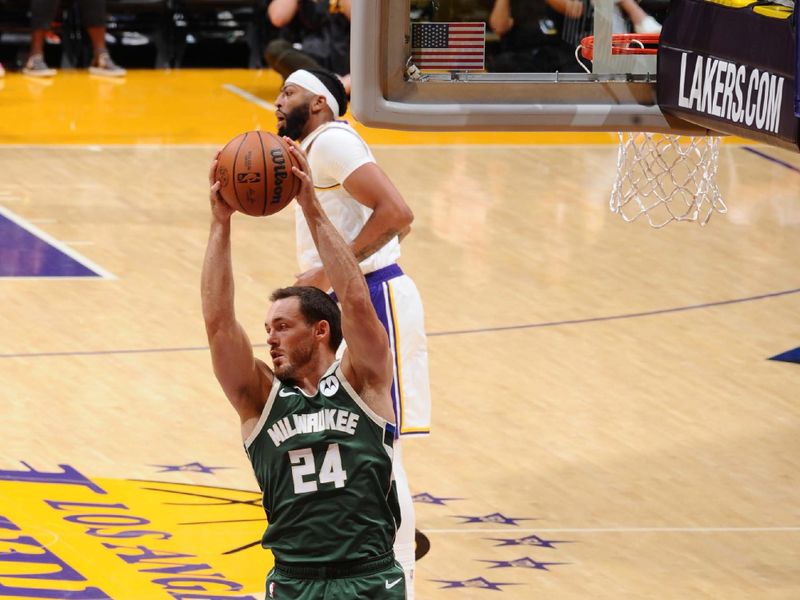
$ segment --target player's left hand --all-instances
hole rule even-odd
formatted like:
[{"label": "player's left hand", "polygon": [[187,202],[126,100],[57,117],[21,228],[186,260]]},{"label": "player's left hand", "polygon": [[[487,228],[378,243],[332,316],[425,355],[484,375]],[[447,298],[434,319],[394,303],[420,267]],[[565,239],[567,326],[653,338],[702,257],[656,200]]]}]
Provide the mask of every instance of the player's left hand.
[{"label": "player's left hand", "polygon": [[290,150],[300,165],[300,168],[292,166],[292,172],[301,180],[301,188],[296,198],[296,200],[301,207],[312,202],[315,197],[313,182],[310,167],[308,163],[306,155],[296,142],[287,136],[282,137],[289,145]]}]

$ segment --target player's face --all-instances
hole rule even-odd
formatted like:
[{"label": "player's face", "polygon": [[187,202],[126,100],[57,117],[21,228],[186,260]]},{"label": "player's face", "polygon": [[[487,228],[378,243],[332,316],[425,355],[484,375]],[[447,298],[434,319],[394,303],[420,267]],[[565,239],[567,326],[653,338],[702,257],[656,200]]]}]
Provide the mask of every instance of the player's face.
[{"label": "player's face", "polygon": [[301,138],[310,117],[310,106],[313,96],[310,92],[294,84],[289,84],[282,88],[276,102],[276,113],[278,131],[278,135],[287,136],[296,141]]},{"label": "player's face", "polygon": [[299,307],[300,300],[294,296],[275,301],[268,311],[265,326],[268,336],[267,342],[270,348],[270,353],[273,364],[273,371],[278,378],[284,381],[293,381],[301,369],[310,363],[316,351],[316,343],[313,326],[306,323]]}]

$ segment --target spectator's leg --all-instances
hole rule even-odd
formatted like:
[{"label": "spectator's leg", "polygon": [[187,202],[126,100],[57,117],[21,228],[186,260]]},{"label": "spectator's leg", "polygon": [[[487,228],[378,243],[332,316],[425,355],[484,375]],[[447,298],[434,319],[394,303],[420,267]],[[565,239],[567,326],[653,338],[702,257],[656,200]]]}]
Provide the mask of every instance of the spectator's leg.
[{"label": "spectator's leg", "polygon": [[105,37],[106,29],[106,19],[105,4],[104,0],[80,0],[81,23],[88,33],[92,45],[93,53],[93,62],[96,62],[99,56],[103,53],[107,53]]},{"label": "spectator's leg", "polygon": [[44,45],[45,35],[55,17],[58,0],[32,0],[31,7],[31,44],[28,58],[23,68],[23,73],[30,76],[41,77],[50,77],[56,74],[56,70],[48,67],[44,60]]},{"label": "spectator's leg", "polygon": [[31,26],[33,30],[40,30],[43,32],[48,29],[55,18],[58,0],[32,0],[31,5]]},{"label": "spectator's leg", "polygon": [[58,0],[32,0],[31,5],[31,23],[32,33],[31,40],[30,55],[43,55],[44,49],[44,40],[46,32],[50,27],[55,17],[57,8]]},{"label": "spectator's leg", "polygon": [[45,29],[34,28],[31,34],[30,56],[39,55],[43,56],[44,50],[44,42],[46,31]]},{"label": "spectator's leg", "polygon": [[291,43],[283,39],[275,39],[268,44],[265,53],[265,58],[269,66],[278,73],[285,79],[293,72],[299,69],[318,69],[320,66],[317,61],[301,51],[294,48]]},{"label": "spectator's leg", "polygon": [[114,63],[108,52],[105,39],[107,18],[104,0],[80,0],[82,23],[88,34],[92,45],[93,57],[89,70],[90,74],[102,76],[119,77],[126,75],[126,71]]}]

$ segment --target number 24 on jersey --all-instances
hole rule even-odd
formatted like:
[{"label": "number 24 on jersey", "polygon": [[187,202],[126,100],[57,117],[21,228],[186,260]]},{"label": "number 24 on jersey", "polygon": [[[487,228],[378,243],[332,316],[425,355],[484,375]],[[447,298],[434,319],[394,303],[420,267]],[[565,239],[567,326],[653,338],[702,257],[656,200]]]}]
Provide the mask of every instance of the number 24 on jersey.
[{"label": "number 24 on jersey", "polygon": [[318,484],[333,483],[336,488],[344,487],[347,475],[342,466],[341,457],[338,443],[332,443],[328,445],[320,470],[317,474],[314,455],[311,447],[288,451],[288,455],[290,460],[295,494],[299,494],[318,491]]}]

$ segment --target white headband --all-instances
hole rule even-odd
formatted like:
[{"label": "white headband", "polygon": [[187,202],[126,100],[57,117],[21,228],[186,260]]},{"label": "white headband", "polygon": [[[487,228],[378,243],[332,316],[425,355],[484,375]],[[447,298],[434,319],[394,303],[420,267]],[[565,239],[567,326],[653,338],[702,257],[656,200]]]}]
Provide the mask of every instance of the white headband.
[{"label": "white headband", "polygon": [[316,95],[323,96],[326,100],[333,113],[334,118],[339,117],[339,105],[333,95],[320,79],[308,71],[301,69],[293,72],[285,81],[284,85],[293,84],[303,88],[311,92]]}]

